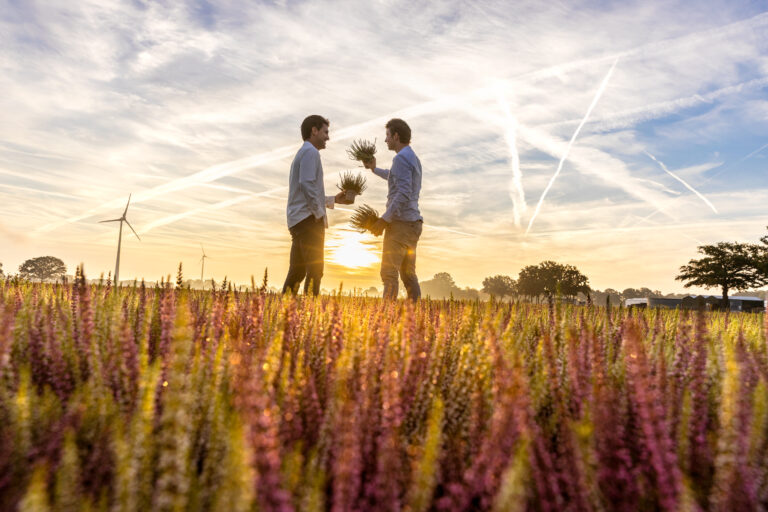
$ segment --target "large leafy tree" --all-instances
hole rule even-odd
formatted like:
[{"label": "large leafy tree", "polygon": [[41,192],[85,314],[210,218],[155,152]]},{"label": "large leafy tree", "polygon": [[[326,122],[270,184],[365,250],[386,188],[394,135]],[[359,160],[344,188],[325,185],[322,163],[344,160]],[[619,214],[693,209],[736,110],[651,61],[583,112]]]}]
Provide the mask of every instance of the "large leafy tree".
[{"label": "large leafy tree", "polygon": [[512,277],[501,275],[495,275],[497,276],[488,277],[483,280],[483,285],[482,289],[485,293],[499,297],[503,300],[504,296],[511,296],[515,294],[516,290],[516,282]]},{"label": "large leafy tree", "polygon": [[52,279],[58,279],[62,277],[66,274],[66,267],[63,261],[58,258],[51,256],[44,256],[26,260],[19,268],[20,276],[26,279],[36,279],[42,281]]},{"label": "large leafy tree", "polygon": [[551,297],[558,293],[568,297],[574,297],[579,293],[587,294],[590,290],[588,283],[588,278],[584,275],[573,265],[562,264],[551,261],[545,261],[537,265],[526,266],[521,270],[517,280],[518,292],[523,295],[534,297],[544,296]]},{"label": "large leafy tree", "polygon": [[731,242],[720,242],[714,245],[704,245],[698,247],[698,252],[704,256],[698,259],[690,260],[688,264],[680,267],[680,273],[675,280],[683,281],[685,287],[698,286],[706,288],[720,288],[722,292],[722,308],[729,309],[728,295],[730,291],[744,290],[761,286],[767,282],[766,276],[761,275],[758,267],[758,263],[763,251],[761,247],[754,244]]},{"label": "large leafy tree", "polygon": [[768,235],[761,237],[762,246],[758,246],[758,249],[755,250],[755,264],[756,270],[762,277],[764,281],[768,282]]}]

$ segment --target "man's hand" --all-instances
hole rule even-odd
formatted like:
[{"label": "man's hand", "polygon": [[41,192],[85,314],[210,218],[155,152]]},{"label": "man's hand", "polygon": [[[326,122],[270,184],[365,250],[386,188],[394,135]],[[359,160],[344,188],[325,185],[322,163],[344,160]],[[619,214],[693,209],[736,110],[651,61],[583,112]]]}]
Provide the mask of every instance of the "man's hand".
[{"label": "man's hand", "polygon": [[379,218],[376,222],[371,228],[371,233],[375,236],[379,236],[383,233],[384,229],[388,227],[389,223],[383,219]]},{"label": "man's hand", "polygon": [[355,203],[354,202],[354,197],[351,201],[346,199],[346,195],[344,191],[342,191],[335,195],[335,202],[339,204],[343,204],[347,205]]},{"label": "man's hand", "polygon": [[372,159],[364,161],[363,162],[364,167],[371,170],[372,172],[376,167],[376,160],[374,156]]}]

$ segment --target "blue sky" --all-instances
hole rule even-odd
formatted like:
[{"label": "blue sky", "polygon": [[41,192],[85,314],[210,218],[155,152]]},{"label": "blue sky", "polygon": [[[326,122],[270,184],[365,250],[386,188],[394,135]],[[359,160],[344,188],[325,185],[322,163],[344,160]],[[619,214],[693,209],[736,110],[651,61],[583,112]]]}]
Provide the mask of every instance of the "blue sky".
[{"label": "blue sky", "polygon": [[[113,269],[117,226],[96,222],[119,216],[129,193],[134,193],[129,219],[143,239],[124,237],[121,277],[160,278],[183,261],[189,276],[198,275],[201,243],[209,255],[205,276],[245,282],[268,266],[275,285],[285,277],[290,241],[285,224],[286,171],[301,142],[298,127],[304,116],[317,112],[331,119],[331,141],[322,153],[328,194],[333,191],[340,171],[356,168],[344,152],[353,138],[378,138],[379,164],[388,164],[392,155],[383,143],[385,120],[401,116],[413,127],[413,148],[425,166],[421,206],[425,221],[417,265],[421,280],[447,270],[461,286],[479,287],[484,276],[517,273],[522,266],[550,259],[579,266],[595,288],[641,286],[677,291],[676,270],[696,254],[696,245],[724,240],[757,241],[768,224],[768,5],[764,2],[365,2],[0,2],[0,110],[0,262],[7,273],[27,258],[47,254],[60,256],[71,268],[83,261],[90,276]],[[378,285],[378,239],[352,236],[347,227],[349,208],[329,213],[325,287]],[[386,184],[369,174],[369,188],[359,201],[383,210]],[[342,253],[352,251],[372,253],[363,267],[349,267]]]}]

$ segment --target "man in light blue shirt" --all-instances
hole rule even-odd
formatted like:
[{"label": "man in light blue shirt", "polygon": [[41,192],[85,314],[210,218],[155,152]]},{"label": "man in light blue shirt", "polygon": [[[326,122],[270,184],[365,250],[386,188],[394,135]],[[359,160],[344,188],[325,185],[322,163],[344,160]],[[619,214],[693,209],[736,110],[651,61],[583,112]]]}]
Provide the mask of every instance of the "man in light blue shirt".
[{"label": "man in light blue shirt", "polygon": [[325,196],[323,169],[319,153],[319,149],[324,149],[329,138],[329,121],[318,115],[310,115],[302,122],[301,132],[304,143],[297,153],[291,165],[289,177],[289,193],[286,210],[288,227],[292,240],[289,269],[283,288],[283,293],[290,291],[297,293],[301,281],[306,279],[303,292],[318,295],[324,267],[324,233],[328,225],[326,212],[326,208],[333,209],[334,203],[351,204],[355,201],[346,201],[343,191],[335,196]]},{"label": "man in light blue shirt", "polygon": [[411,132],[410,127],[402,119],[391,119],[386,125],[386,142],[389,149],[397,153],[389,170],[377,168],[375,158],[364,163],[365,167],[388,182],[388,190],[386,211],[372,228],[373,235],[379,236],[384,231],[381,271],[381,276],[384,287],[383,295],[385,299],[396,299],[398,292],[398,273],[404,284],[409,299],[416,301],[420,298],[420,288],[415,269],[416,247],[422,231],[423,220],[419,212],[418,201],[421,188],[422,170],[420,161],[410,146]]}]

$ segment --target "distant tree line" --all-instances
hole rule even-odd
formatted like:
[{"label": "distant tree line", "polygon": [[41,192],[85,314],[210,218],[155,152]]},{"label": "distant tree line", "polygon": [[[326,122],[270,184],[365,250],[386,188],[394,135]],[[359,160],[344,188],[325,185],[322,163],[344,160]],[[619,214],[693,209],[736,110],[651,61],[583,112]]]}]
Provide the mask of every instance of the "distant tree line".
[{"label": "distant tree line", "polygon": [[483,295],[493,296],[502,300],[506,298],[518,297],[533,301],[545,300],[555,296],[559,296],[574,300],[581,295],[586,298],[590,292],[588,278],[572,265],[562,264],[551,261],[545,261],[537,265],[530,265],[523,268],[516,279],[506,275],[497,275],[488,277],[483,280],[482,289],[478,290],[467,287],[463,289],[457,286],[450,274],[443,272],[434,275],[432,279],[420,283],[422,295],[434,298],[452,297],[456,299],[474,299],[479,298]]}]

